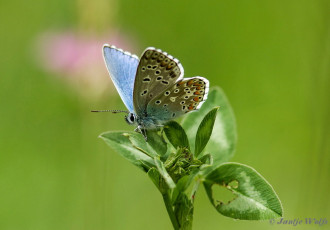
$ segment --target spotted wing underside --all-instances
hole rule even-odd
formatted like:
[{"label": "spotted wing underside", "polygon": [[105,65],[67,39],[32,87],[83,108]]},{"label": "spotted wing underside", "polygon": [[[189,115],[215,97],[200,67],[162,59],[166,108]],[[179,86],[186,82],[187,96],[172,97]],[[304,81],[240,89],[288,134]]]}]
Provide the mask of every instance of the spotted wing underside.
[{"label": "spotted wing underside", "polygon": [[200,77],[193,77],[180,80],[173,85],[164,90],[163,92],[154,98],[150,101],[147,107],[147,112],[149,116],[157,120],[163,121],[167,121],[178,117],[189,112],[199,109],[207,98],[209,87],[209,82],[207,79]]},{"label": "spotted wing underside", "polygon": [[137,115],[142,116],[147,113],[147,104],[163,91],[170,86],[174,84],[183,77],[183,70],[182,66],[179,61],[166,53],[160,50],[152,48],[147,48],[142,55],[137,69],[133,93],[133,101],[134,109]]}]

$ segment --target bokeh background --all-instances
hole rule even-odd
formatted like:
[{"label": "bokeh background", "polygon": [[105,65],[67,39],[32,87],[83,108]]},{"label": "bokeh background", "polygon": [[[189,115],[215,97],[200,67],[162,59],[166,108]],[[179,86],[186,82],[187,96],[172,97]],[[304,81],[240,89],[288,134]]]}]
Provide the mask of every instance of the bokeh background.
[{"label": "bokeh background", "polygon": [[[178,58],[184,66],[186,78],[199,74],[209,79],[212,85],[220,85],[227,94],[236,115],[239,139],[234,161],[250,165],[263,175],[273,186],[282,201],[286,219],[325,218],[330,222],[329,182],[330,168],[330,79],[330,2],[326,0],[233,1],[229,0],[207,1],[96,0],[58,1],[0,1],[1,37],[0,44],[0,230],[59,230],[154,229],[171,229],[171,225],[160,195],[152,183],[142,171],[130,164],[110,149],[97,137],[102,132],[110,130],[133,130],[124,121],[122,115],[89,113],[91,109],[125,109],[108,76],[102,57],[101,48],[105,42],[139,55],[148,46],[158,47]],[[292,229],[291,226],[271,225],[266,221],[259,222],[237,221],[222,216],[210,205],[202,186],[197,195],[195,207],[194,229]],[[318,225],[302,225],[299,229],[319,229]],[[328,222],[323,229],[330,227]]]}]

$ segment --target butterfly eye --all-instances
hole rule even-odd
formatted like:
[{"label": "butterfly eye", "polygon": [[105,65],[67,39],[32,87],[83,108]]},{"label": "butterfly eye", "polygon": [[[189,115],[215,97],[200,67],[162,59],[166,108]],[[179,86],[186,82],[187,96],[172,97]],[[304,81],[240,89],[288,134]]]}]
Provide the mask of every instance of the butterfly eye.
[{"label": "butterfly eye", "polygon": [[136,118],[134,114],[133,113],[129,113],[131,114],[127,114],[129,115],[125,117],[126,122],[129,124],[134,124],[136,122]]}]

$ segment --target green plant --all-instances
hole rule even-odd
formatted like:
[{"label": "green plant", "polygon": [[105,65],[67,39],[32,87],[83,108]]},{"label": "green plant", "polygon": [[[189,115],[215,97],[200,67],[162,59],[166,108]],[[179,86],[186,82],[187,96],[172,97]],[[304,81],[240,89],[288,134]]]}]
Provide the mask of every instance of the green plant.
[{"label": "green plant", "polygon": [[[251,167],[238,163],[228,162],[235,150],[237,136],[236,131],[235,118],[229,103],[221,89],[217,87],[211,90],[207,100],[198,112],[187,114],[180,124],[174,121],[167,122],[162,131],[147,131],[148,143],[141,134],[134,132],[126,132],[112,131],[101,134],[102,139],[121,155],[147,173],[162,195],[168,213],[174,229],[192,229],[194,199],[199,185],[203,184],[209,199],[218,212],[227,217],[244,220],[262,220],[278,218],[282,216],[282,207],[280,201],[270,184],[256,171]],[[215,191],[219,188],[230,191],[232,198],[227,201],[220,197],[215,198]]]}]

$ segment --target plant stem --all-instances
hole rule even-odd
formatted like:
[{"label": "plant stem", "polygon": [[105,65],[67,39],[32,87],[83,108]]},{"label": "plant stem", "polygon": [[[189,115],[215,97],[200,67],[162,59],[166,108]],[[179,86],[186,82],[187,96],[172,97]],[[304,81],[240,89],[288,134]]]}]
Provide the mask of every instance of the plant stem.
[{"label": "plant stem", "polygon": [[167,212],[169,216],[173,226],[175,230],[180,230],[180,228],[176,217],[174,213],[170,198],[168,191],[167,192],[163,194],[163,198],[166,208]]}]

